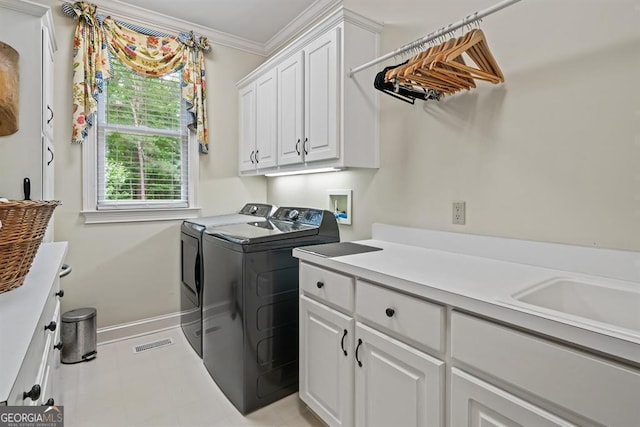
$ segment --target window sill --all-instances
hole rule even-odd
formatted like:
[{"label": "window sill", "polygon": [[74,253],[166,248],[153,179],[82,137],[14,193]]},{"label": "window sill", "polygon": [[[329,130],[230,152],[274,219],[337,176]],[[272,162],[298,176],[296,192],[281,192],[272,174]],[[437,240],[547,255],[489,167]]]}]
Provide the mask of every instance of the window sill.
[{"label": "window sill", "polygon": [[113,223],[134,222],[159,221],[170,220],[181,220],[198,217],[200,212],[200,208],[176,208],[174,209],[161,209],[145,210],[141,209],[111,210],[87,210],[81,211],[85,219],[85,224]]}]

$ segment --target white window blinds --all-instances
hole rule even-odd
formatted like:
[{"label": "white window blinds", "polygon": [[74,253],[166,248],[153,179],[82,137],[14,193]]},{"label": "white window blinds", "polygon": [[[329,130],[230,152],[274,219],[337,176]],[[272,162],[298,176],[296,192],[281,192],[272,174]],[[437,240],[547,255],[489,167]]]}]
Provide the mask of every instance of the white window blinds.
[{"label": "white window blinds", "polygon": [[105,83],[104,92],[99,99],[97,132],[98,140],[98,180],[98,209],[139,209],[188,207],[188,133],[186,122],[186,112],[182,102],[179,72],[160,77],[144,77],[114,60],[113,65],[114,78]]}]

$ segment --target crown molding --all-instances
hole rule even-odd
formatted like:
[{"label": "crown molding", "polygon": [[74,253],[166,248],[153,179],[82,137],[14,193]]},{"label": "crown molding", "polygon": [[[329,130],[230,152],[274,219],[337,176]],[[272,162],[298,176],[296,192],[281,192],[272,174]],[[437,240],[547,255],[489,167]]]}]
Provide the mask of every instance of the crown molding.
[{"label": "crown molding", "polygon": [[[128,4],[120,0],[91,0],[98,8],[98,13],[138,25],[152,28],[170,33],[178,33],[184,31],[193,31],[198,34],[207,37],[211,43],[222,45],[266,57],[271,55],[294,36],[306,27],[342,1],[343,0],[317,0],[301,13],[290,23],[265,43],[261,43],[244,38],[160,13],[155,11]],[[19,3],[14,0],[0,0],[0,5]],[[58,0],[62,3],[68,0]]]},{"label": "crown molding", "polygon": [[14,0],[0,0],[0,7],[4,9],[8,9],[38,17],[45,16],[50,9],[49,7],[41,4],[23,0],[18,1]]},{"label": "crown molding", "polygon": [[[170,16],[151,10],[132,5],[119,0],[92,0],[92,3],[98,6],[98,13],[111,16],[116,19],[145,27],[149,27],[172,34],[187,31],[192,31],[209,39],[209,42],[245,51],[263,56],[266,56],[263,44],[239,37],[204,26]],[[74,1],[60,0],[61,3]]]},{"label": "crown molding", "polygon": [[331,10],[337,5],[342,3],[342,0],[317,0],[292,20],[287,26],[283,28],[264,44],[264,49],[267,55],[271,55],[279,49],[296,35],[316,20]]}]

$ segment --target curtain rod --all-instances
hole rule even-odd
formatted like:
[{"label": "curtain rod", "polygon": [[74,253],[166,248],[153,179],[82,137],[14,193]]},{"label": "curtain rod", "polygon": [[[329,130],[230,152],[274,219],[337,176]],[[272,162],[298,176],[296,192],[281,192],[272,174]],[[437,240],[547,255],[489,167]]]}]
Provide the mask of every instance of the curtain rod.
[{"label": "curtain rod", "polygon": [[503,1],[481,11],[474,13],[455,23],[441,28],[434,32],[430,33],[423,37],[401,47],[378,58],[357,67],[351,69],[348,76],[352,78],[354,74],[388,59],[413,49],[439,37],[452,32],[469,24],[480,20],[485,17],[520,1],[521,0],[503,0]]}]

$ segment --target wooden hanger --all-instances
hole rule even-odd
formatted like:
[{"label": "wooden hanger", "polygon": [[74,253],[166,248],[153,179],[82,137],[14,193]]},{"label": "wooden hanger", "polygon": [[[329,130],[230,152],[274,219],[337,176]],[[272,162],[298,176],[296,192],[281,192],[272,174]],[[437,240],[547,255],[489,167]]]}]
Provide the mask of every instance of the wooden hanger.
[{"label": "wooden hanger", "polygon": [[[463,42],[456,47],[445,52],[430,64],[430,69],[432,69],[446,65],[471,74],[478,78],[489,81],[493,83],[499,83],[504,81],[504,76],[499,67],[488,46],[486,39],[482,30],[474,29],[468,33]],[[471,67],[452,61],[461,54],[466,53],[472,61],[476,64],[477,68]]]},{"label": "wooden hanger", "polygon": [[[413,91],[428,90],[435,90],[445,94],[452,94],[464,89],[469,90],[476,87],[475,80],[483,80],[496,84],[504,81],[504,76],[490,50],[483,32],[478,29],[473,29],[460,37],[451,39],[423,51],[415,55],[404,64],[389,70],[385,74],[385,82],[393,82],[398,87],[403,87]],[[463,58],[463,54],[473,62],[468,65]]]},{"label": "wooden hanger", "polygon": [[[449,85],[449,88],[446,92],[451,94],[462,89],[469,89],[476,86],[471,75],[464,75],[464,73],[459,73],[455,75],[440,73],[439,70],[432,70],[428,67],[436,58],[440,57],[446,52],[456,47],[462,42],[462,38],[451,39],[441,44],[439,49],[430,56],[425,58],[420,62],[408,68],[405,72],[404,78],[415,78],[415,76],[426,76]],[[458,57],[453,60],[464,65],[462,57]]]}]

